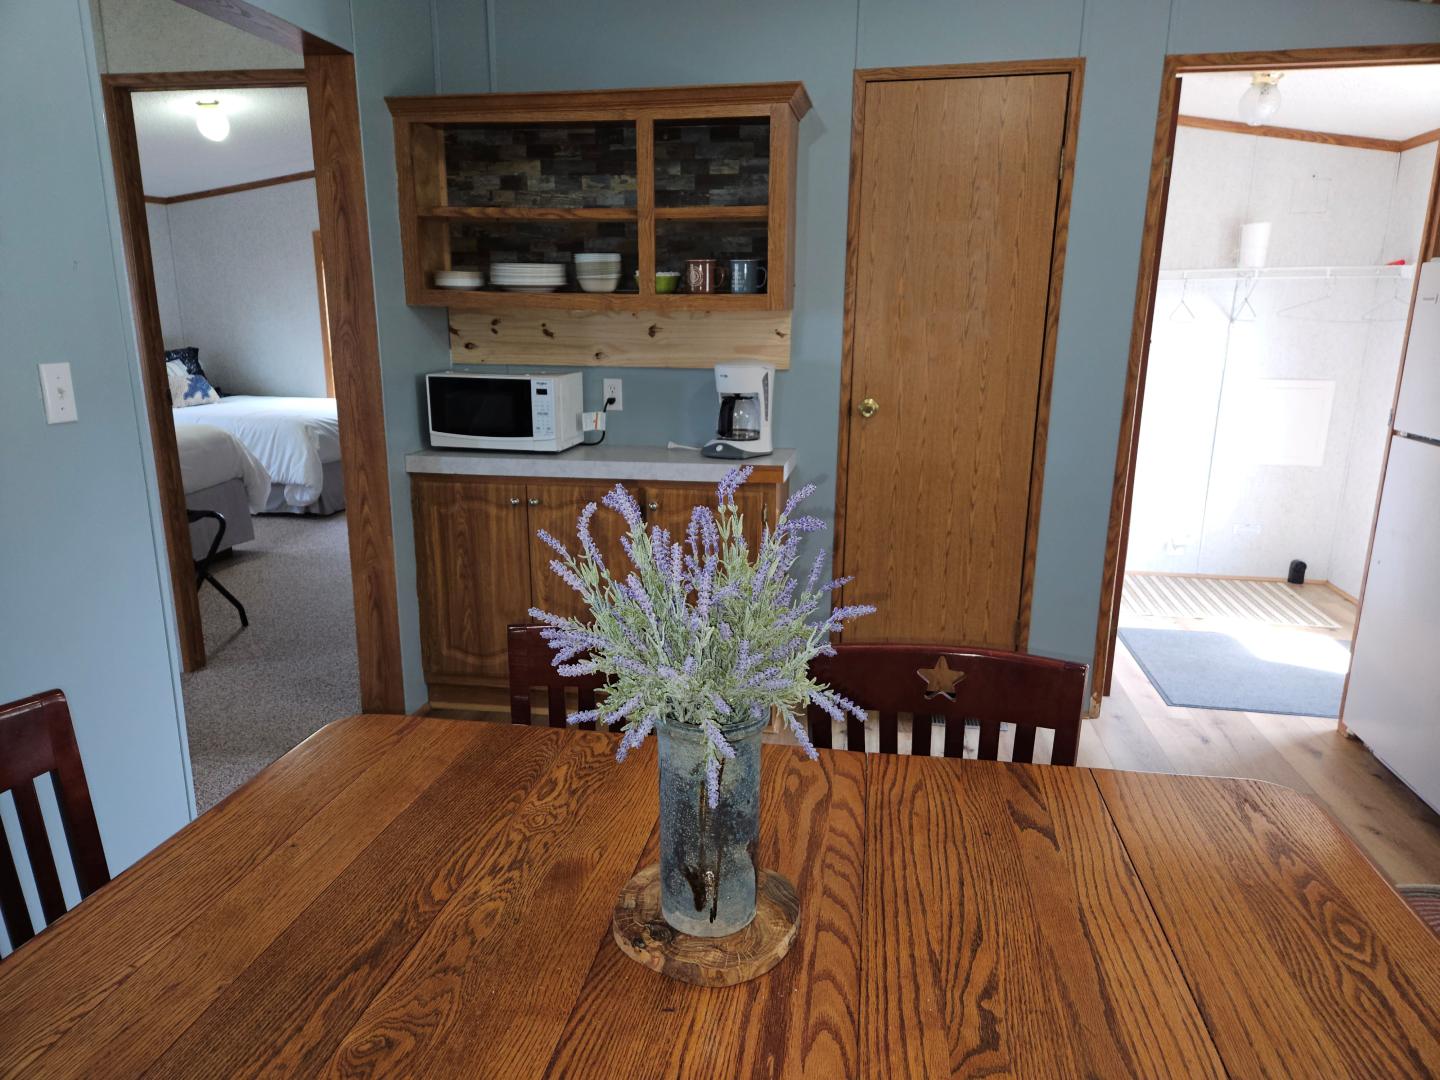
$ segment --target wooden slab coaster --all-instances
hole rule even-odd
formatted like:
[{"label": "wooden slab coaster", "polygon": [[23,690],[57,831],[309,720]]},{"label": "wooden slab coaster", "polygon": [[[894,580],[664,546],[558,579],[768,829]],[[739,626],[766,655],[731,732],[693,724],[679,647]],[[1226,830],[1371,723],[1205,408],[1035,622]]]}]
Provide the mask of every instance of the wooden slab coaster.
[{"label": "wooden slab coaster", "polygon": [[770,970],[787,954],[796,937],[799,921],[799,901],[792,884],[785,876],[767,869],[758,871],[756,916],[746,928],[725,937],[709,938],[687,935],[672,928],[661,915],[659,865],[654,863],[637,873],[623,888],[614,908],[612,924],[614,938],[624,953],[645,966],[677,980],[704,986],[729,986],[753,979]]}]

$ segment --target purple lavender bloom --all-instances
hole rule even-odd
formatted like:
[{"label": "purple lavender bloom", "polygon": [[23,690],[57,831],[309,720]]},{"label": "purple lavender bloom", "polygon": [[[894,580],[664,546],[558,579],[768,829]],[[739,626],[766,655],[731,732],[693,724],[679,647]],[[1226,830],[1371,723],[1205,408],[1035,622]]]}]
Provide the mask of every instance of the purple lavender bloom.
[{"label": "purple lavender bloom", "polygon": [[599,670],[594,660],[587,660],[572,664],[556,663],[554,668],[560,676],[568,678],[594,674]]},{"label": "purple lavender bloom", "polygon": [[782,517],[788,516],[799,504],[816,492],[815,484],[806,484],[792,494],[786,503],[782,511]]},{"label": "purple lavender bloom", "polygon": [[829,618],[822,627],[822,631],[841,630],[845,621],[873,613],[877,610],[874,605],[847,605],[833,610]]},{"label": "purple lavender bloom", "polygon": [[583,594],[585,590],[584,584],[580,579],[571,569],[558,559],[553,559],[550,563],[551,570],[569,585],[572,589]]},{"label": "purple lavender bloom", "polygon": [[[719,632],[722,640],[728,642],[733,638],[733,631],[728,622],[721,622],[719,626]],[[716,594],[715,601],[721,600],[721,594],[723,590]]]},{"label": "purple lavender bloom", "polygon": [[606,565],[590,533],[589,524],[598,508],[596,503],[590,501],[582,510],[577,523],[577,534],[581,542],[584,553],[595,563],[597,567],[603,570]]},{"label": "purple lavender bloom", "polygon": [[738,676],[746,673],[760,657],[751,651],[750,642],[746,639],[742,639],[735,669],[734,674]]},{"label": "purple lavender bloom", "polygon": [[628,490],[621,485],[617,483],[615,487],[602,498],[603,504],[621,515],[632,530],[636,528],[643,528],[643,520],[640,506]]},{"label": "purple lavender bloom", "polygon": [[545,611],[536,607],[530,607],[528,611],[529,616],[537,621],[552,627],[564,628],[569,625],[568,620]]},{"label": "purple lavender bloom", "polygon": [[818,760],[818,753],[809,736],[808,732],[795,714],[787,712],[785,716],[786,722],[802,749],[811,760]]},{"label": "purple lavender bloom", "polygon": [[644,694],[637,694],[603,717],[603,721],[606,726],[613,726],[623,720],[632,713],[642,704]]},{"label": "purple lavender bloom", "polygon": [[563,557],[568,557],[569,553],[565,547],[553,536],[543,529],[539,529],[536,534],[542,541]]},{"label": "purple lavender bloom", "polygon": [[745,483],[753,472],[753,466],[746,466],[733,468],[727,472],[717,486],[717,494],[720,505],[734,505],[734,497],[738,488]]},{"label": "purple lavender bloom", "polygon": [[815,591],[822,575],[827,556],[826,552],[822,549],[816,556],[805,587],[807,593]]},{"label": "purple lavender bloom", "polygon": [[617,761],[623,762],[630,752],[638,747],[654,728],[658,714],[653,711],[644,716],[638,723],[634,723],[627,728],[617,747],[616,757]]},{"label": "purple lavender bloom", "polygon": [[712,721],[706,719],[701,721],[701,730],[717,754],[724,759],[735,759],[735,750],[725,738],[722,732]]},{"label": "purple lavender bloom", "polygon": [[598,709],[591,709],[577,712],[567,717],[567,724],[572,726],[584,723],[592,722],[598,718]]},{"label": "purple lavender bloom", "polygon": [[635,561],[635,558],[632,544],[628,535],[622,535],[619,540],[621,547],[625,554],[633,565]]},{"label": "purple lavender bloom", "polygon": [[686,657],[682,666],[683,674],[688,677],[694,674],[697,664],[696,658],[692,655]]},{"label": "purple lavender bloom", "polygon": [[723,716],[729,716],[732,711],[730,706],[716,691],[710,691],[708,696],[719,714]]},{"label": "purple lavender bloom", "polygon": [[655,625],[657,621],[655,612],[650,598],[636,574],[632,573],[626,577],[625,588],[627,593],[635,601],[652,625]]}]

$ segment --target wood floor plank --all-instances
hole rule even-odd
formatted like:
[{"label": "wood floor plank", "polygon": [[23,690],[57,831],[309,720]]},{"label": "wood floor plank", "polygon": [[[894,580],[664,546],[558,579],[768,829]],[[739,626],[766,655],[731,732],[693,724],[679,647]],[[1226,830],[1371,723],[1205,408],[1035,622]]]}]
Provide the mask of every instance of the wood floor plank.
[{"label": "wood floor plank", "polygon": [[1440,817],[1404,786],[1359,741],[1342,735],[1329,719],[1249,714],[1249,718],[1306,779],[1315,795],[1393,882],[1419,883],[1440,881]]},{"label": "wood floor plank", "polygon": [[269,1072],[310,1075],[318,1071],[446,903],[487,859],[494,844],[572,736],[571,732],[546,730],[522,740],[503,739],[503,750],[483,742],[461,756],[425,790],[237,979],[233,980],[146,1074],[151,1077],[235,1076]]},{"label": "wood floor plank", "polygon": [[[475,724],[458,737],[454,731],[433,724],[414,731],[388,755],[386,769],[366,772],[309,820],[282,845],[159,950],[65,1036],[46,1058],[46,1075],[139,1075],[310,903],[462,753],[480,741],[489,741],[495,752],[503,745],[489,736],[494,731]],[[184,1009],[155,1009],[156,1001],[184,1001]],[[138,1026],[133,1019],[143,1013],[151,1022]]]},{"label": "wood floor plank", "polygon": [[1440,942],[1381,880],[1345,833],[1311,800],[1273,784],[1198,777],[1164,777],[1097,771],[1094,777],[1199,1003],[1229,1073],[1248,1076],[1429,1076],[1440,1055]]},{"label": "wood floor plank", "polygon": [[[197,819],[4,961],[6,992],[0,995],[0,1076],[26,1075],[37,1058],[62,1037],[110,991],[189,925],[205,906],[275,851],[292,833],[426,722],[416,717],[397,723],[396,717],[358,716],[326,726],[259,775],[246,787]],[[56,979],[51,957],[65,956],[66,979]]]},{"label": "wood floor plank", "polygon": [[615,739],[607,734],[574,732],[571,743],[432,924],[340,1044],[326,1071],[335,1074],[465,1075],[483,1061],[487,1070],[510,1077],[539,1076],[550,1056],[600,944],[607,941],[613,903],[632,871],[657,813],[653,742],[640,750],[624,768],[614,762]]}]

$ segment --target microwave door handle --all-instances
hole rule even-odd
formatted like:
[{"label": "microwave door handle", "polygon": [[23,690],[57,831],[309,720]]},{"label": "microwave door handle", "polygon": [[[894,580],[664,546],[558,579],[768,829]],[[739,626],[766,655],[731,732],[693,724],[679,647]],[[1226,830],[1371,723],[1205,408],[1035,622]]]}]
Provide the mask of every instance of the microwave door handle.
[{"label": "microwave door handle", "polygon": [[730,438],[733,430],[733,415],[736,403],[736,396],[726,396],[722,399],[716,436],[723,438]]}]

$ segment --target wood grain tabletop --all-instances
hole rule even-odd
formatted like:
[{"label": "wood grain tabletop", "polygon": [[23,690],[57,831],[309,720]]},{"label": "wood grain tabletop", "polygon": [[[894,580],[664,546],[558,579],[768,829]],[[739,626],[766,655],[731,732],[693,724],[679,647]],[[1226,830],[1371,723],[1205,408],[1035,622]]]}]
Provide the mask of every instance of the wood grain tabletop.
[{"label": "wood grain tabletop", "polygon": [[657,856],[654,745],[617,766],[610,735],[367,714],[326,727],[0,964],[0,1075],[55,1076],[419,1075],[628,1077],[875,1076],[1424,1076],[1440,1070],[1440,941],[1427,931],[1333,821],[1302,795],[1262,782],[828,751],[814,764],[790,747],[765,747],[760,861],[793,879],[801,900],[801,932],[790,955],[762,979],[713,990],[670,981],[623,956],[610,938],[611,905],[626,879]]}]

